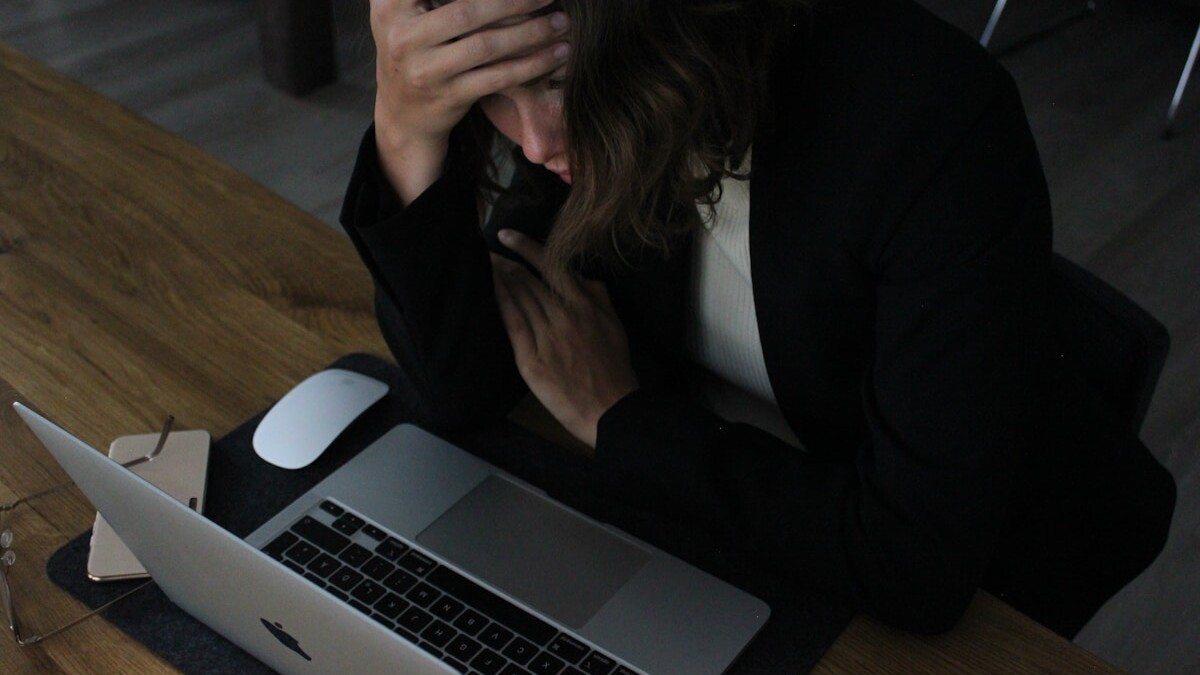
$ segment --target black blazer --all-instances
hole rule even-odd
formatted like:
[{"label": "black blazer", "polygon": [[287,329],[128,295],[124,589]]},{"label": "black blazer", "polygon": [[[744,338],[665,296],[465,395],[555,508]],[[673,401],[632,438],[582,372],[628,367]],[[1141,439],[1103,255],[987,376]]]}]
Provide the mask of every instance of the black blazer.
[{"label": "black blazer", "polygon": [[[810,24],[799,24],[774,59],[771,114],[755,138],[751,188],[750,243],[754,296],[767,370],[780,407],[807,452],[799,452],[756,428],[727,422],[689,402],[679,350],[689,261],[685,240],[667,257],[651,253],[604,276],[628,333],[641,388],[616,404],[600,421],[594,465],[622,494],[706,523],[720,541],[789,577],[798,592],[835,598],[909,630],[936,631],[951,626],[982,582],[994,576],[996,555],[1024,528],[1016,514],[1027,514],[1036,457],[1060,451],[1047,449],[1046,299],[1051,250],[1051,208],[1039,158],[1012,79],[972,41],[908,1],[850,0],[818,6]],[[481,237],[472,186],[452,155],[443,178],[403,210],[378,170],[373,134],[367,133],[341,218],[376,281],[379,321],[427,424],[440,429],[480,423],[504,415],[524,392],[492,295],[487,243],[499,227],[513,227],[544,237],[563,190],[546,171],[519,165],[516,181],[548,195],[542,204],[501,204]],[[1038,569],[1005,583],[1019,587]]]}]

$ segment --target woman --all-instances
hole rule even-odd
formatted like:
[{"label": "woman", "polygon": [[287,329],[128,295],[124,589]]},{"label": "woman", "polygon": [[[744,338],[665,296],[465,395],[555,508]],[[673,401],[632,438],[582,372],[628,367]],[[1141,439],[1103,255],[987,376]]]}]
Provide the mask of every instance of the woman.
[{"label": "woman", "polygon": [[[857,0],[803,6],[791,0],[460,0],[434,8],[419,0],[374,0],[371,19],[378,50],[375,125],[365,138],[341,219],[377,282],[377,315],[425,424],[445,429],[494,421],[529,391],[593,453],[595,470],[632,499],[684,514],[810,594],[819,593],[912,631],[941,631],[953,624],[981,583],[1068,635],[1156,554],[1165,531],[1153,530],[1117,572],[1082,582],[1065,578],[1090,555],[1074,529],[1043,526],[1056,503],[1093,489],[1063,473],[1098,446],[1142,451],[1134,438],[1097,427],[1091,410],[1048,421],[1046,307],[1051,228],[1046,182],[1012,79],[973,43],[907,1]],[[514,176],[505,191],[490,164],[496,132],[516,148]],[[1049,447],[1052,436],[1079,443]]]}]

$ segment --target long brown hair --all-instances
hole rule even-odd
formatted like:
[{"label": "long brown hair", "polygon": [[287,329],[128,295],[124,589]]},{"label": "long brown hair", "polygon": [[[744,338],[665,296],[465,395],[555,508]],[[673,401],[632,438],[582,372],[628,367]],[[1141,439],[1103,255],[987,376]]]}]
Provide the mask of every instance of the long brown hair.
[{"label": "long brown hair", "polygon": [[[564,84],[563,104],[573,184],[546,243],[550,282],[582,264],[614,263],[641,245],[669,252],[673,241],[700,223],[699,207],[714,205],[720,198],[720,181],[741,168],[766,105],[769,60],[780,35],[790,24],[805,0],[560,0],[557,4],[571,17],[571,59]],[[473,142],[478,152],[490,147],[477,115]]]}]

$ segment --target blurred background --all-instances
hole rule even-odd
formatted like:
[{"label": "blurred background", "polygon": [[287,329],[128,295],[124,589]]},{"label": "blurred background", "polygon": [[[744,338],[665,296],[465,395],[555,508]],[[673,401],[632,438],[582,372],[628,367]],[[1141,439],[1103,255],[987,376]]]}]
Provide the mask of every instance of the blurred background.
[{"label": "blurred background", "polygon": [[[1175,137],[1162,140],[1167,111],[1200,21],[1200,6],[1165,0],[1010,0],[996,24],[987,47],[1016,78],[1041,152],[1055,209],[1055,249],[1123,291],[1164,323],[1171,333],[1172,347],[1141,436],[1173,474],[1179,486],[1179,501],[1170,540],[1160,560],[1108,604],[1076,638],[1079,644],[1131,673],[1200,673],[1200,362],[1200,75],[1196,74],[1179,110]],[[0,0],[0,39],[82,82],[229,163],[333,227],[361,134],[371,121],[373,100],[373,51],[366,19],[366,0],[335,0],[332,5],[338,80],[302,96],[290,95],[266,83],[254,0]],[[996,5],[993,0],[917,0],[926,8],[974,37],[981,38]]]}]

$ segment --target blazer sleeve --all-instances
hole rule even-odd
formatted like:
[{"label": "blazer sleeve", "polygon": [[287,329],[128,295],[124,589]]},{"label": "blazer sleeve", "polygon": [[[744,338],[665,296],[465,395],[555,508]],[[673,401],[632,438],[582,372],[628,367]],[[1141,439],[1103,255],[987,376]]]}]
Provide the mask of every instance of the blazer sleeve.
[{"label": "blazer sleeve", "polygon": [[376,312],[381,330],[407,381],[402,389],[419,422],[435,430],[474,426],[498,419],[509,411],[525,391],[494,298],[488,250],[480,231],[475,185],[451,152],[442,177],[405,208],[380,169],[373,126],[364,136],[339,219],[374,279]]},{"label": "blazer sleeve", "polygon": [[614,487],[633,499],[707,523],[714,537],[790,583],[801,594],[831,598],[910,631],[936,632],[948,629],[964,611],[984,575],[1013,491],[1014,479],[1034,441],[1041,411],[1038,361],[1046,278],[1050,261],[1049,206],[1040,163],[1015,88],[991,103],[977,118],[960,123],[965,131],[927,178],[870,262],[876,297],[873,351],[861,370],[861,415],[867,427],[861,441],[835,458],[810,458],[756,428],[728,422],[688,402],[682,390],[639,389],[614,405],[599,421],[596,460]]}]

